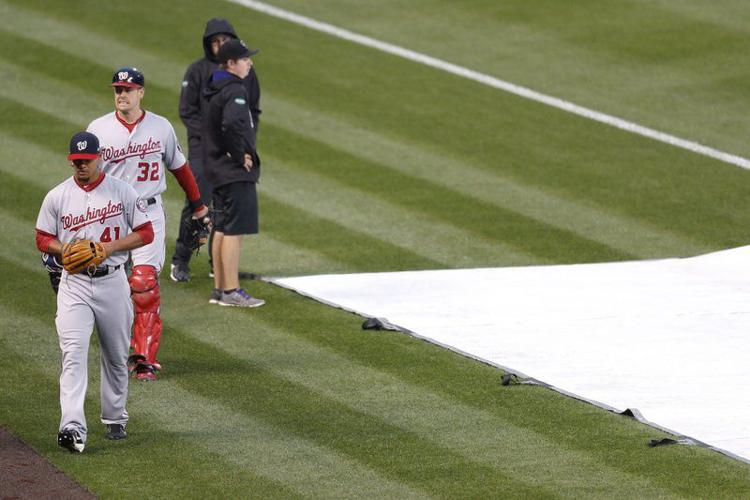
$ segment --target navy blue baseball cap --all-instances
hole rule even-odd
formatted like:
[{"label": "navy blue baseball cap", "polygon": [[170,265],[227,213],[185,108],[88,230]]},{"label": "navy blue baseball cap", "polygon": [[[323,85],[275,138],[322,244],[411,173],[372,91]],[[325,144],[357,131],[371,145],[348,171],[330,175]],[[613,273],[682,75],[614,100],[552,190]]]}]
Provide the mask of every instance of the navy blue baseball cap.
[{"label": "navy blue baseball cap", "polygon": [[235,60],[248,57],[255,54],[260,50],[256,49],[249,49],[243,40],[235,39],[230,39],[221,46],[217,54],[218,61],[223,64],[230,60]]},{"label": "navy blue baseball cap", "polygon": [[100,148],[98,139],[94,134],[84,131],[76,133],[71,139],[70,142],[68,160],[84,159],[95,159],[99,156]]},{"label": "navy blue baseball cap", "polygon": [[141,71],[134,67],[124,67],[117,70],[113,73],[111,86],[118,86],[134,88],[141,88],[145,86],[145,79]]}]

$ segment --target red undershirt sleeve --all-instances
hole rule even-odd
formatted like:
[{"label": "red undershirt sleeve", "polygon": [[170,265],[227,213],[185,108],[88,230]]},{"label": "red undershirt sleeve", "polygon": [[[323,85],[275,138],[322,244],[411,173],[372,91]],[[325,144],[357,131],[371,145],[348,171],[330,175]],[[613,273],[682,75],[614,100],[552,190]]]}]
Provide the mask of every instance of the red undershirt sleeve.
[{"label": "red undershirt sleeve", "polygon": [[144,245],[151,243],[153,241],[154,237],[153,227],[151,221],[149,221],[133,229],[133,232],[139,234]]},{"label": "red undershirt sleeve", "polygon": [[187,162],[185,164],[177,169],[171,171],[186,194],[194,212],[201,210],[204,206],[201,200],[201,195],[193,174]]},{"label": "red undershirt sleeve", "polygon": [[56,236],[45,232],[38,229],[36,229],[36,245],[38,249],[42,252],[46,253],[48,252],[50,243],[56,238]]}]

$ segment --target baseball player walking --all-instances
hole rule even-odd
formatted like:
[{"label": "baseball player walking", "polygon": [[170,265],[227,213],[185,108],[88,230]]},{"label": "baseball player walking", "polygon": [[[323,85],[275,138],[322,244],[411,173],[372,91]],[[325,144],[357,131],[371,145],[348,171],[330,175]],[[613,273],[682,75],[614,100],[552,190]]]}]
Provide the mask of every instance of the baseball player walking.
[{"label": "baseball player walking", "polygon": [[[206,177],[203,159],[202,134],[202,122],[204,111],[204,101],[202,96],[211,75],[218,67],[219,62],[217,56],[219,49],[227,40],[239,39],[233,27],[226,19],[214,18],[207,22],[202,41],[205,56],[193,62],[187,69],[183,79],[179,105],[179,112],[181,119],[187,130],[189,161],[199,187],[203,202],[207,205],[211,202],[213,186]],[[182,215],[179,233],[171,263],[170,278],[177,282],[185,282],[190,280],[189,262],[193,254],[190,244],[190,216],[193,207],[187,199]],[[252,132],[250,139],[252,147],[256,147],[256,137],[261,111],[259,106],[260,90],[255,68],[251,68],[249,73],[242,81],[247,94],[247,105],[250,112]],[[238,272],[240,279],[252,279],[253,273]],[[209,240],[209,264],[212,253]]]},{"label": "baseball player walking", "polygon": [[159,313],[160,297],[158,277],[165,261],[165,216],[161,196],[166,189],[166,170],[174,175],[190,201],[194,220],[201,220],[208,224],[208,209],[202,202],[197,184],[178,143],[173,127],[167,119],[141,108],[145,80],[142,72],[132,66],[116,70],[112,76],[115,110],[91,122],[87,130],[99,137],[101,143],[102,171],[131,185],[142,199],[146,200],[148,216],[153,225],[154,239],[151,243],[133,251],[131,255],[133,266],[129,280],[135,311],[135,321],[132,344],[133,353],[128,362],[139,380],[155,380],[155,373],[162,368],[157,356],[161,339],[162,323]]},{"label": "baseball player walking", "polygon": [[[153,241],[153,230],[147,214],[146,205],[132,187],[99,171],[99,140],[89,132],[79,132],[71,138],[68,158],[73,169],[73,176],[53,188],[45,197],[36,222],[36,243],[40,251],[60,257],[65,268],[60,279],[55,322],[62,354],[62,369],[60,377],[60,401],[62,414],[58,434],[58,444],[72,452],[82,452],[86,443],[87,433],[84,405],[88,379],[87,357],[91,334],[96,324],[101,351],[101,420],[107,427],[105,438],[122,439],[126,437],[128,381],[127,360],[133,314],[129,299],[130,291],[124,269],[130,251]],[[83,261],[69,251],[77,239],[82,239]]]}]

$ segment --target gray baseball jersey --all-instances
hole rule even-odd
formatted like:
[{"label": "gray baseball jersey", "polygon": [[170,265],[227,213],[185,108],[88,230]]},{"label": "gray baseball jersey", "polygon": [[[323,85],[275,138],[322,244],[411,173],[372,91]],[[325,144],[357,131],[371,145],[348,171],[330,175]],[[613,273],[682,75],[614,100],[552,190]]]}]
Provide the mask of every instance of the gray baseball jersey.
[{"label": "gray baseball jersey", "polygon": [[166,170],[175,170],[186,164],[186,158],[183,154],[171,123],[162,116],[146,111],[131,130],[120,119],[114,111],[92,121],[87,130],[99,138],[101,149],[102,171],[126,182],[132,186],[141,198],[148,201],[148,215],[153,224],[154,236],[153,242],[132,251],[133,265],[152,265],[159,272],[163,266],[165,258],[165,240],[166,236],[165,217],[160,195],[166,190]]},{"label": "gray baseball jersey", "polygon": [[[88,348],[93,328],[96,323],[101,349],[101,419],[104,424],[125,423],[128,417],[125,407],[128,390],[128,375],[127,362],[133,314],[129,287],[123,265],[128,257],[126,252],[116,252],[103,262],[109,272],[103,276],[92,277],[84,273],[71,275],[63,271],[57,298],[56,324],[62,356],[62,369],[60,377],[60,402],[62,411],[60,429],[75,428],[80,432],[85,442],[87,430],[84,405],[88,377],[87,360]],[[97,241],[108,241],[125,237],[133,229],[149,222],[146,212],[146,204],[129,185],[103,173],[95,183],[82,187],[71,177],[51,190],[45,198],[38,216],[36,226],[37,230],[57,237],[63,244],[80,237]]]}]

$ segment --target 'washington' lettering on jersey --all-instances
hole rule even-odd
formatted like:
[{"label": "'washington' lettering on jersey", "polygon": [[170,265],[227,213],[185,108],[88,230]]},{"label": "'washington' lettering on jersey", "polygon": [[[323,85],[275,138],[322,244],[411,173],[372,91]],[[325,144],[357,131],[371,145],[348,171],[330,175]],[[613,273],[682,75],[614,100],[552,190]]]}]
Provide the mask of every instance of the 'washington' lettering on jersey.
[{"label": "'washington' lettering on jersey", "polygon": [[181,150],[173,128],[168,120],[159,115],[145,111],[142,120],[136,124],[131,133],[119,120],[114,111],[90,122],[87,130],[99,138],[101,147],[102,171],[130,184],[142,198],[147,199],[157,196],[166,190],[165,169],[175,170],[186,164],[186,159]]},{"label": "'washington' lettering on jersey", "polygon": [[[133,188],[126,183],[102,173],[103,178],[99,180],[93,189],[87,190],[82,187],[71,177],[59,184],[47,194],[40,210],[35,229],[54,236],[64,244],[76,239],[88,239],[94,241],[110,241],[123,238],[134,229],[149,221],[144,205]],[[114,253],[105,260],[104,264],[113,265],[124,264],[128,258],[128,251]]]}]

